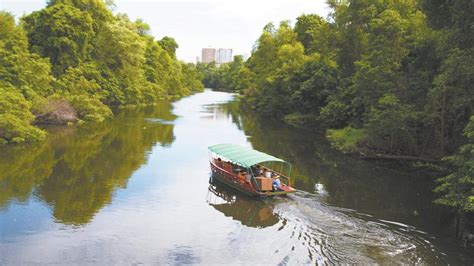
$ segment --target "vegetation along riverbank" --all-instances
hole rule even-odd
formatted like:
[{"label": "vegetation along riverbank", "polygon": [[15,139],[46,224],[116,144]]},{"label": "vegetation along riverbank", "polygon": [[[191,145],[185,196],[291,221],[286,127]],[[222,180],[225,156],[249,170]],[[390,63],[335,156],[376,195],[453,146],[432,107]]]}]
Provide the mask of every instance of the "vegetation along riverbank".
[{"label": "vegetation along riverbank", "polygon": [[474,208],[474,69],[474,4],[471,0],[446,1],[411,0],[376,1],[372,0],[346,1],[329,0],[330,14],[328,19],[309,13],[299,16],[294,24],[284,20],[277,26],[272,23],[266,24],[247,61],[237,55],[233,62],[217,66],[213,64],[192,64],[179,61],[176,56],[177,42],[169,36],[155,41],[148,25],[142,20],[131,21],[125,14],[113,14],[113,1],[79,0],[50,0],[46,7],[15,20],[11,14],[0,10],[0,144],[12,144],[43,140],[46,133],[40,127],[45,124],[67,125],[86,122],[99,122],[113,116],[112,108],[155,104],[161,99],[181,97],[208,87],[241,94],[247,105],[260,115],[278,119],[295,126],[323,132],[335,147],[343,152],[361,155],[366,158],[379,158],[430,163],[444,162],[446,175],[438,180],[438,203],[451,207],[459,222],[472,220]]},{"label": "vegetation along riverbank", "polygon": [[217,67],[212,64],[197,66],[204,77],[203,82],[206,87],[213,87],[242,94],[250,106],[261,115],[280,119],[292,125],[314,129],[324,132],[335,148],[345,152],[358,154],[368,158],[378,158],[421,161],[427,163],[443,161],[448,164],[446,172],[452,173],[440,179],[436,191],[440,193],[439,203],[453,207],[461,214],[474,211],[474,91],[472,87],[474,75],[474,21],[473,17],[474,7],[472,1],[327,1],[332,11],[328,19],[312,14],[305,14],[298,17],[293,27],[289,21],[282,21],[278,27],[271,23],[267,24],[255,45],[250,58],[245,62],[237,56],[233,62]]},{"label": "vegetation along riverbank", "polygon": [[84,121],[98,122],[112,116],[111,107],[119,107],[154,104],[160,99],[180,97],[203,89],[202,83],[194,64],[188,64],[178,61],[175,54],[178,45],[173,38],[167,37],[157,40],[151,35],[149,26],[141,20],[132,21],[124,14],[113,14],[110,6],[101,1],[80,0],[74,1],[53,0],[46,7],[21,18],[17,25],[13,16],[2,10],[0,14],[0,143],[16,143],[40,140],[44,138],[46,132],[36,126],[43,124],[69,124]]}]

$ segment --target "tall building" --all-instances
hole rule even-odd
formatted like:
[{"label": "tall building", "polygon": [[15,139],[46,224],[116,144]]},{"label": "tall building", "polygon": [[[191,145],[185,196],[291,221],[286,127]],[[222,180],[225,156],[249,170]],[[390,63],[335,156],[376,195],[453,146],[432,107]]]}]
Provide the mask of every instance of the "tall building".
[{"label": "tall building", "polygon": [[216,58],[216,62],[217,64],[221,64],[231,62],[233,61],[232,53],[232,49],[219,48],[217,51]]},{"label": "tall building", "polygon": [[212,48],[204,48],[202,49],[201,62],[204,63],[208,63],[215,62],[216,60],[216,49]]}]

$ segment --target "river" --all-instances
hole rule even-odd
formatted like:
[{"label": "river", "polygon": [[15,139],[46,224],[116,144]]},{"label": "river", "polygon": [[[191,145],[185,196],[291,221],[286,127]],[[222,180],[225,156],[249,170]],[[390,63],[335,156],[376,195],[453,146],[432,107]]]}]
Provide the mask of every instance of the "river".
[{"label": "river", "polygon": [[[400,170],[391,165],[355,159],[339,154],[318,134],[292,128],[275,122],[258,120],[239,108],[239,103],[232,94],[207,90],[172,103],[164,102],[152,107],[120,111],[109,121],[76,127],[52,128],[46,141],[32,145],[0,147],[0,265],[37,264],[249,264],[300,264],[371,263],[394,264],[415,263],[438,264],[474,264],[474,254],[451,236],[450,221],[442,218],[441,208],[433,204],[433,179],[425,174]],[[294,195],[264,200],[255,200],[211,182],[207,147],[219,143],[235,143],[256,148],[294,163],[294,186],[300,190]]]}]

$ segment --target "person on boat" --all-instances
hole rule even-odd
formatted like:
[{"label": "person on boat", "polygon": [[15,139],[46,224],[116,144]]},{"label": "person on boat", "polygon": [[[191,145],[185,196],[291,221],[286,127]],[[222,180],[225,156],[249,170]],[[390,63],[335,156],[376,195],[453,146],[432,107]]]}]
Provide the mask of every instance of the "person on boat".
[{"label": "person on boat", "polygon": [[252,172],[254,176],[258,176],[259,175],[261,170],[260,171],[260,167],[259,165],[255,165],[251,167],[251,174]]},{"label": "person on boat", "polygon": [[240,170],[238,175],[240,182],[244,183],[246,179],[246,172],[245,172],[242,170]]},{"label": "person on boat", "polygon": [[274,192],[275,191],[283,190],[281,188],[281,182],[279,178],[279,175],[275,175],[273,178],[272,184]]},{"label": "person on boat", "polygon": [[250,167],[250,173],[252,173],[255,177],[257,172],[257,167],[254,165]]}]

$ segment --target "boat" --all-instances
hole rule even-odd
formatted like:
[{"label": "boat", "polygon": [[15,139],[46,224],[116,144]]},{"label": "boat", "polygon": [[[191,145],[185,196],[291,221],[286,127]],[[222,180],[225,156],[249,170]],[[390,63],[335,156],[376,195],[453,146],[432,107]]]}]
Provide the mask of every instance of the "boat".
[{"label": "boat", "polygon": [[[268,197],[280,195],[285,195],[296,192],[296,189],[291,186],[291,181],[290,177],[292,164],[281,159],[253,149],[234,144],[219,144],[208,147],[210,165],[212,173],[212,178],[241,192],[250,196],[263,197]],[[282,174],[284,168],[287,170],[287,174]],[[280,171],[274,170],[280,166]]]}]

